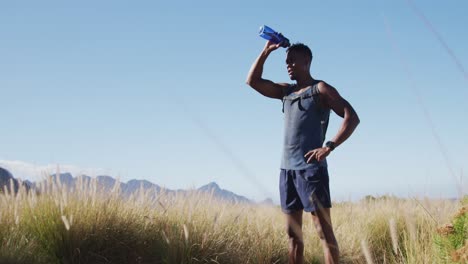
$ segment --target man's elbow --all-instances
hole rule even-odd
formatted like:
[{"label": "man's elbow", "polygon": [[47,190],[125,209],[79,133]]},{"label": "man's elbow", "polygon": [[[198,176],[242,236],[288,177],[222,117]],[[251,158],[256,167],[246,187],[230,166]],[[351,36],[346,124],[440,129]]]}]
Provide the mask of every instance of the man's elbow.
[{"label": "man's elbow", "polygon": [[360,120],[359,116],[355,113],[353,116],[353,121],[356,127],[360,124]]},{"label": "man's elbow", "polygon": [[248,85],[253,88],[255,87],[257,82],[253,79],[251,78],[247,78],[246,83]]},{"label": "man's elbow", "polygon": [[349,123],[347,124],[351,124],[355,127],[357,127],[359,125],[360,121],[360,119],[356,113],[357,112],[351,111],[347,113],[349,114],[345,114],[345,122]]}]

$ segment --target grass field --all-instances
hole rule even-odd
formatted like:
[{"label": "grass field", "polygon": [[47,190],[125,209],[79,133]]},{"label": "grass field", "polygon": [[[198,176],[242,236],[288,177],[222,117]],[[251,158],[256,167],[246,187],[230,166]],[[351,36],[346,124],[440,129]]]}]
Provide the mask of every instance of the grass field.
[{"label": "grass field", "polygon": [[[283,215],[278,207],[242,204],[232,204],[214,199],[210,194],[193,192],[186,195],[153,194],[142,190],[127,199],[122,199],[118,185],[112,190],[100,190],[94,182],[80,182],[75,190],[69,190],[50,180],[40,187],[40,192],[20,190],[16,195],[4,191],[0,196],[0,263],[286,263],[287,243]],[[462,264],[464,254],[468,254],[467,213],[461,201],[401,199],[388,197],[384,198],[333,204],[332,219],[344,263],[449,263],[456,258]],[[304,228],[306,263],[322,263],[321,247],[310,221],[306,219]],[[456,238],[466,246],[454,253],[444,236],[461,232]],[[456,215],[466,221],[445,228],[437,228],[451,222]]]}]

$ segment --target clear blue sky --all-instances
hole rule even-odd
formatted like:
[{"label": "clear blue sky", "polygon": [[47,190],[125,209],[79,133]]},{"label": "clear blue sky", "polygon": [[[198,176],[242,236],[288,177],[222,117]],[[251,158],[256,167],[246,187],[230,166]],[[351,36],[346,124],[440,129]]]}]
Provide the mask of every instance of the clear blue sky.
[{"label": "clear blue sky", "polygon": [[[297,1],[293,4],[285,1],[202,1],[4,1],[0,3],[0,98],[1,102],[0,163],[14,171],[16,164],[42,166],[58,164],[108,173],[125,181],[133,178],[146,179],[169,188],[198,187],[214,180],[222,187],[256,200],[268,197],[278,200],[278,180],[281,152],[283,119],[280,101],[263,97],[245,84],[245,78],[252,63],[265,44],[256,33],[263,23],[281,32],[293,42],[302,42],[310,46],[313,52],[312,75],[333,85],[355,108],[362,121],[354,135],[329,157],[332,196],[336,199],[359,198],[366,194],[427,195],[434,197],[456,197],[458,187],[467,191],[468,129],[468,81],[436,37],[405,1]],[[467,1],[425,1],[419,0],[413,2],[425,15],[463,65],[468,68]],[[285,49],[272,53],[264,68],[264,77],[279,82],[289,82],[285,64]],[[327,137],[332,138],[338,130],[341,119],[333,114]],[[446,160],[432,132],[433,127],[446,151]],[[430,114],[432,126],[425,116],[424,109]],[[419,92],[423,104],[419,104],[415,89]],[[455,181],[448,168],[452,169],[460,184]]]}]

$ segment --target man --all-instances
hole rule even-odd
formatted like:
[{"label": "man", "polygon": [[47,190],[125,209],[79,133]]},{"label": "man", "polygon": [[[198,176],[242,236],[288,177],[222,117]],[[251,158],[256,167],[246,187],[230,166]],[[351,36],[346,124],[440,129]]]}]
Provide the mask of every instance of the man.
[{"label": "man", "polygon": [[[285,117],[284,144],[280,178],[280,197],[282,210],[286,216],[289,241],[289,263],[303,263],[303,257],[304,247],[302,233],[302,217],[303,211],[310,212],[313,222],[322,244],[326,263],[339,263],[339,248],[333,232],[330,215],[331,201],[329,190],[329,181],[326,158],[334,149],[342,144],[353,132],[360,121],[352,106],[344,99],[340,95],[335,88],[322,81],[316,80],[310,75],[310,67],[312,60],[312,54],[309,48],[303,44],[294,44],[287,49],[286,65],[290,79],[296,81],[296,84],[276,83],[262,78],[263,66],[270,53],[279,48],[281,44],[275,44],[268,41],[261,53],[253,64],[247,78],[247,84],[266,97],[279,99],[283,101],[283,110]],[[342,125],[335,137],[323,146],[330,109],[343,118]]]}]

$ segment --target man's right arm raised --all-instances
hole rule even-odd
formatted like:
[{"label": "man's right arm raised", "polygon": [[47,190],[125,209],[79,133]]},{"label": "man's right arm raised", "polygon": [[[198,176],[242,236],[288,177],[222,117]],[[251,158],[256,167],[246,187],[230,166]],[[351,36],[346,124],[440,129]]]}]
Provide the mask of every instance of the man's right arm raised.
[{"label": "man's right arm raised", "polygon": [[246,83],[261,94],[267,97],[278,99],[282,99],[284,94],[282,89],[286,89],[289,85],[286,83],[274,83],[273,81],[267,80],[262,78],[263,66],[270,53],[280,47],[279,44],[275,44],[269,41],[268,41],[261,53],[255,61],[252,66],[250,70],[247,78]]}]

